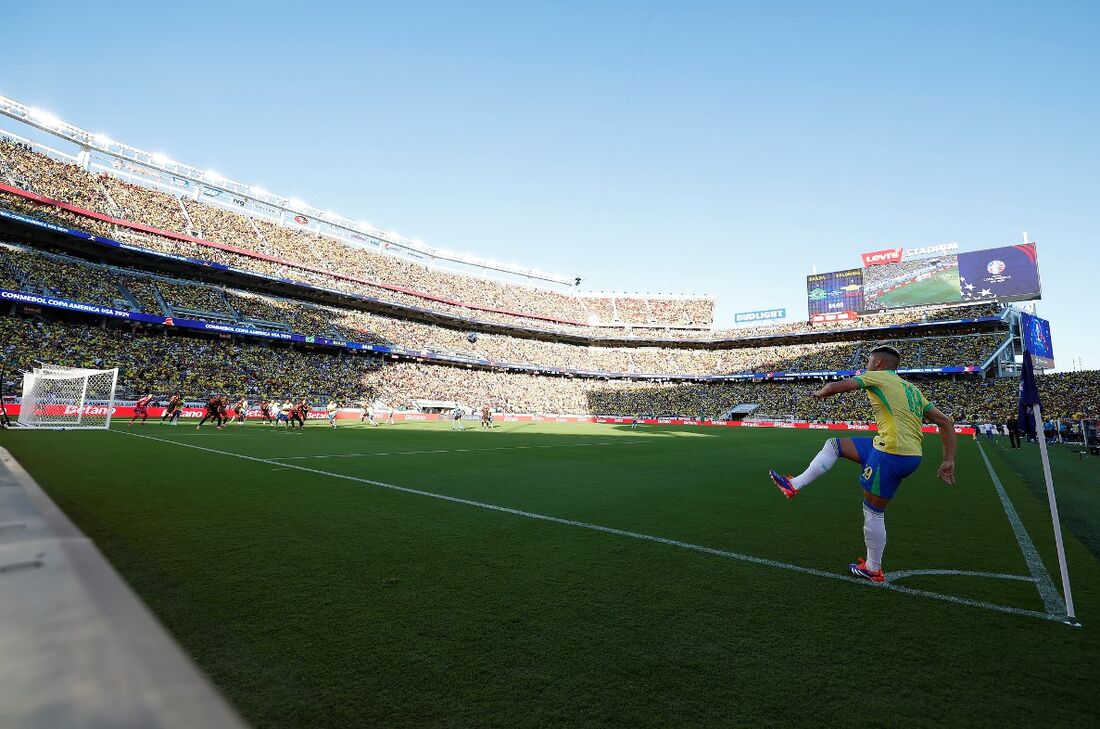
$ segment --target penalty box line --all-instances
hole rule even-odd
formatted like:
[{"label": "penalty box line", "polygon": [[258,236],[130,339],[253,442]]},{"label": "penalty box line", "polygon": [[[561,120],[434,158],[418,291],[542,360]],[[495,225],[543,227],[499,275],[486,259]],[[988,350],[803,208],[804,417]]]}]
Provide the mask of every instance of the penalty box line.
[{"label": "penalty box line", "polygon": [[557,517],[388,483],[346,474],[335,473],[297,464],[278,461],[167,439],[125,431],[112,431],[120,434],[255,462],[378,487],[389,490],[512,515],[534,520],[564,525],[617,536],[675,547],[695,552],[777,569],[839,581],[866,588],[887,590],[903,594],[1009,614],[1059,622],[1060,617],[1047,613],[898,585],[890,582],[874,583],[846,575],[784,562],[626,530]]},{"label": "penalty box line", "polygon": [[468,448],[378,452],[364,452],[341,454],[327,454],[273,457],[272,460],[298,460],[384,456],[426,455],[437,454],[523,450],[587,447],[607,445],[642,445],[642,441],[615,441],[579,443],[491,447],[487,448]]}]

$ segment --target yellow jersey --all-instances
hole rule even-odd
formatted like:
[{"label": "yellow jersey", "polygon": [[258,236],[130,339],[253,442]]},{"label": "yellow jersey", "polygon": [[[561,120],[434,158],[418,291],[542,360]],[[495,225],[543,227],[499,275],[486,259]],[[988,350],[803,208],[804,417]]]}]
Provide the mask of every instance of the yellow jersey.
[{"label": "yellow jersey", "polygon": [[878,428],[874,441],[875,449],[894,455],[922,456],[922,425],[924,414],[935,405],[927,400],[917,387],[901,378],[892,370],[882,371],[869,371],[853,378],[868,394]]}]

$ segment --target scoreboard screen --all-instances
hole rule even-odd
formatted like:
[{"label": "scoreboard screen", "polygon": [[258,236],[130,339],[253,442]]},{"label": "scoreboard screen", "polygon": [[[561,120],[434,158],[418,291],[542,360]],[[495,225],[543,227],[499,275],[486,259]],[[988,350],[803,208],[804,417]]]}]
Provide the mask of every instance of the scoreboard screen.
[{"label": "scoreboard screen", "polygon": [[1047,369],[1055,367],[1054,354],[1049,321],[1027,313],[1021,313],[1020,328],[1022,342],[1025,349],[1031,352],[1035,365]]},{"label": "scoreboard screen", "polygon": [[810,317],[821,314],[863,311],[864,281],[862,267],[846,270],[807,276],[807,294],[808,312]]}]

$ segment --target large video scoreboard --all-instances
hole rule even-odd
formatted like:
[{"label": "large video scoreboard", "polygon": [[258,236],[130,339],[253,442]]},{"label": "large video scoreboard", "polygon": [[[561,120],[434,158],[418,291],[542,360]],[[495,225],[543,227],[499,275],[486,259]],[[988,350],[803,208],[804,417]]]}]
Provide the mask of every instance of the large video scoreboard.
[{"label": "large video scoreboard", "polygon": [[938,250],[932,255],[920,255],[941,246],[903,251],[899,248],[864,255],[865,267],[807,276],[807,299],[809,316],[814,321],[854,318],[856,314],[895,308],[940,304],[991,301],[1003,302],[1041,299],[1041,292],[1035,243],[1029,243],[954,254]]},{"label": "large video scoreboard", "polygon": [[807,277],[807,294],[809,313],[811,317],[828,314],[841,314],[845,312],[857,312],[863,310],[863,269],[855,268],[842,271],[818,274],[813,274]]}]

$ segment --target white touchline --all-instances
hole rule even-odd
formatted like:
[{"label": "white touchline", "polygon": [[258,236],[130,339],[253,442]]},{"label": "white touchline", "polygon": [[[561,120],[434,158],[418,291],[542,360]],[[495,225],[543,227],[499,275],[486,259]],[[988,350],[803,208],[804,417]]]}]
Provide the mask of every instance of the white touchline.
[{"label": "white touchline", "polygon": [[363,452],[340,454],[325,454],[279,457],[272,457],[272,460],[297,460],[383,456],[393,456],[418,455],[497,451],[587,447],[607,445],[641,445],[642,441],[633,440],[629,441],[611,441],[601,442],[510,446],[486,448],[471,448],[378,452]]},{"label": "white touchline", "polygon": [[530,512],[503,506],[401,486],[350,475],[335,473],[300,465],[281,462],[122,430],[115,430],[120,434],[270,465],[274,465],[338,479],[351,481],[400,492],[513,515],[535,520],[570,526],[623,537],[662,544],[701,553],[808,575],[840,581],[863,587],[880,589],[1004,613],[1060,622],[1061,617],[1053,614],[991,603],[959,596],[900,586],[889,582],[873,583],[847,575],[709,547],[651,535]]},{"label": "white touchline", "polygon": [[980,442],[977,442],[978,449],[984,461],[1020,548],[1028,568],[1034,580],[1041,598],[1048,613],[1062,617],[1066,612],[1065,604],[1044,564],[1008,496]]}]

